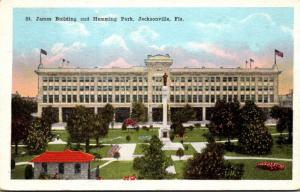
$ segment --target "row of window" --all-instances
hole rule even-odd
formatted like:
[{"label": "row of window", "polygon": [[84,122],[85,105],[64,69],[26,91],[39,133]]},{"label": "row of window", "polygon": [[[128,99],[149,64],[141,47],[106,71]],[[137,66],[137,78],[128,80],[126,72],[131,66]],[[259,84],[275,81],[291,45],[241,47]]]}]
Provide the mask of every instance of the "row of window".
[{"label": "row of window", "polygon": [[[91,76],[82,76],[78,77],[74,76],[73,77],[69,76],[65,77],[51,76],[45,76],[42,78],[44,83],[45,82],[132,82],[147,82],[148,78],[144,76],[132,77],[125,77],[101,76],[95,77]],[[238,80],[241,82],[255,82],[256,80],[259,82],[274,82],[274,77],[266,77],[268,76],[262,77],[226,77],[228,76],[222,77],[217,77],[213,76],[207,77],[190,77],[179,76],[175,77],[171,77],[171,82],[225,82],[238,82]],[[153,82],[162,82],[163,77],[152,77]]]},{"label": "row of window", "polygon": [[[43,103],[78,103],[76,102],[85,103],[92,103],[97,102],[102,103],[113,102],[113,95],[96,95],[98,96],[92,95],[61,95],[61,99],[58,95],[43,95]],[[199,103],[205,102],[208,103],[213,103],[217,100],[221,98],[225,100],[231,101],[234,99],[238,99],[238,95],[222,95],[224,96],[218,95],[170,95],[170,102],[174,103],[186,103],[184,102]],[[133,103],[138,101],[148,103],[148,95],[132,95],[132,99],[129,95],[114,95],[114,102],[119,103],[131,103],[131,98]],[[266,103],[269,102],[274,103],[274,95],[258,95],[257,102],[262,102]],[[256,95],[240,95],[239,101],[244,102],[247,100],[251,100],[256,101]],[[162,95],[152,95],[152,103],[162,103]]]},{"label": "row of window", "polygon": [[[238,95],[222,95],[224,96],[218,95],[204,95],[206,96],[200,95],[170,95],[170,102],[175,103],[187,103],[185,102],[194,103],[204,103],[202,102],[209,103],[213,103],[221,99],[228,101],[238,100]],[[268,98],[268,95],[258,95],[257,102],[262,103],[269,103],[267,102],[273,103],[274,101],[274,95],[270,95]],[[251,100],[256,101],[256,96],[254,95],[240,95],[240,99],[239,100],[240,102],[244,102],[247,100]]]},{"label": "row of window", "polygon": [[110,86],[43,86],[43,91],[48,91],[46,90],[53,91],[60,91],[58,90],[65,91],[78,91],[76,90],[83,91],[96,91],[94,90],[101,91],[132,91],[146,91],[148,90],[148,86]]},{"label": "row of window", "polygon": [[[102,103],[113,102],[113,96],[111,95],[96,95],[98,96],[92,95],[61,95],[61,97],[58,96],[60,95],[43,95],[43,103],[78,103],[76,102],[85,103],[92,103],[97,102]],[[130,95],[115,95],[114,98],[114,102],[119,103],[131,103],[131,100]],[[136,101],[143,102],[148,102],[148,95],[132,95],[132,102],[138,102]]]},{"label": "row of window", "polygon": [[[65,170],[65,164],[63,163],[58,163],[58,166],[59,174],[64,174]],[[81,173],[81,164],[77,163],[75,163],[74,166],[74,173],[77,174]],[[40,164],[42,165],[42,171],[45,173],[49,172],[48,171],[48,165],[49,164],[45,163]]]},{"label": "row of window", "polygon": [[[222,91],[220,90],[227,91],[238,91],[238,86],[221,86],[223,87],[217,86],[170,86],[170,90],[173,91],[186,91],[184,90],[191,91],[204,91],[202,90],[209,91]],[[240,91],[254,91],[256,90],[256,86],[240,86],[239,92]],[[273,91],[274,89],[274,87],[272,86],[258,86],[257,89],[259,91],[269,91],[267,90]]]},{"label": "row of window", "polygon": [[171,81],[174,82],[212,82],[238,82],[238,78],[240,82],[255,82],[256,78],[258,82],[274,82],[274,77],[216,77],[212,76],[210,77],[171,77]]},{"label": "row of window", "polygon": [[132,82],[146,82],[148,81],[147,77],[139,76],[141,77],[120,77],[104,76],[94,77],[84,76],[78,77],[74,76],[72,77],[70,76],[66,77],[48,76],[50,77],[45,76],[41,79],[43,79],[43,82],[130,82],[132,79]]},{"label": "row of window", "polygon": [[[43,86],[43,91],[48,91],[46,90],[53,91],[60,91],[58,90],[65,91],[78,91],[76,90],[85,91],[96,91],[94,90],[101,91],[132,91],[148,91],[148,86],[95,86]],[[204,91],[202,90],[209,91],[238,91],[238,86],[186,86],[170,86],[170,90],[173,91]],[[271,91],[275,90],[273,86],[258,86],[257,89],[259,91]],[[256,86],[240,86],[240,91],[254,91],[256,90]],[[152,87],[153,91],[162,91],[162,87],[160,86],[154,86]]]}]

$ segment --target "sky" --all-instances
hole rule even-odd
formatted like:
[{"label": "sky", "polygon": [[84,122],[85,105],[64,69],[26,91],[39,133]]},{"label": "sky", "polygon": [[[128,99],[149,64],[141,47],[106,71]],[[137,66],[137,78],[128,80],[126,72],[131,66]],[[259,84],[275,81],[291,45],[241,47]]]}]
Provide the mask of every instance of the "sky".
[{"label": "sky", "polygon": [[[284,53],[284,58],[277,58],[279,69],[283,71],[280,77],[279,94],[287,94],[293,87],[293,53],[294,39],[293,35],[294,17],[293,8],[208,8],[202,7],[200,8],[50,8],[14,8],[13,13],[13,79],[12,92],[18,91],[22,96],[37,96],[37,76],[34,72],[39,63],[40,53],[41,48],[47,51],[47,55],[42,57],[44,67],[56,67],[60,65],[63,58],[71,62],[64,67],[80,67],[84,68],[95,67],[119,67],[144,66],[144,60],[148,55],[161,54],[169,54],[173,60],[173,67],[245,67],[245,60],[254,59],[253,67],[272,67],[274,60],[274,48]],[[138,21],[138,17],[168,17],[172,20],[168,22],[150,21]],[[105,17],[118,18],[117,22],[92,21],[92,17]],[[72,21],[56,21],[54,17],[68,17],[77,18],[76,22]],[[120,17],[132,17],[135,21],[120,21]],[[36,17],[45,18],[51,18],[51,21],[36,21]],[[183,21],[174,21],[174,17],[181,17]],[[81,21],[80,18],[86,18],[90,17],[90,21]],[[30,17],[31,21],[26,21],[25,17]]]}]

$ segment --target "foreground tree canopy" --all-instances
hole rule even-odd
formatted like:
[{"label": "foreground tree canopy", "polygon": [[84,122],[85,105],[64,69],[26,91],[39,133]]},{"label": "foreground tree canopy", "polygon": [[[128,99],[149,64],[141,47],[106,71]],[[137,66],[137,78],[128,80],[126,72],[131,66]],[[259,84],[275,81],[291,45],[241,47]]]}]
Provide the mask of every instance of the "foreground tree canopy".
[{"label": "foreground tree canopy", "polygon": [[131,118],[138,122],[146,122],[148,119],[148,111],[146,106],[141,102],[134,102],[133,104],[132,102],[132,107]]},{"label": "foreground tree canopy", "polygon": [[241,123],[240,124],[241,130],[238,138],[238,142],[241,152],[248,154],[259,155],[269,153],[271,149],[273,144],[273,140],[271,135],[268,130],[265,126],[266,116],[262,109],[256,106],[253,101],[247,101],[243,107],[240,112],[240,119]]},{"label": "foreground tree canopy", "polygon": [[29,127],[33,118],[30,114],[36,112],[37,106],[36,102],[23,99],[18,93],[12,96],[12,119],[11,123],[12,135],[12,143],[15,144],[15,154],[18,154],[18,144],[22,141],[27,137]]},{"label": "foreground tree canopy", "polygon": [[167,175],[166,168],[171,165],[171,159],[166,156],[162,149],[161,149],[163,145],[162,143],[157,136],[153,135],[150,141],[150,145],[149,146],[145,146],[144,151],[144,156],[142,157],[138,157],[134,159],[134,165],[133,165],[136,170],[138,170],[139,176],[140,177],[144,179],[162,179]]}]

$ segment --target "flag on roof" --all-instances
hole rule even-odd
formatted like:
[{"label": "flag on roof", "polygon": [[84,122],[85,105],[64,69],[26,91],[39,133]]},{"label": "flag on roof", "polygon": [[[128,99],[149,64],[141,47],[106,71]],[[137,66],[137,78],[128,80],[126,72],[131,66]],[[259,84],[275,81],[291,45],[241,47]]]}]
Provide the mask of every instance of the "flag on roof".
[{"label": "flag on roof", "polygon": [[47,55],[47,51],[46,51],[42,49],[40,49],[40,53],[46,55]]},{"label": "flag on roof", "polygon": [[275,50],[275,55],[280,56],[278,57],[283,57],[283,52],[279,51],[276,49]]}]

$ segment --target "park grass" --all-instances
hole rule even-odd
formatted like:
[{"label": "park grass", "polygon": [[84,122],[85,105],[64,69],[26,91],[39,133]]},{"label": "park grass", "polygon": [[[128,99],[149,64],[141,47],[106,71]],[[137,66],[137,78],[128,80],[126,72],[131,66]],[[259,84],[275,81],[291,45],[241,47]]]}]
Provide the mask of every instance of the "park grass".
[{"label": "park grass", "polygon": [[181,161],[174,161],[173,165],[175,166],[176,175],[174,176],[178,179],[183,179],[183,174],[184,168],[186,164],[187,161],[179,160]]},{"label": "park grass", "polygon": [[[197,152],[191,144],[183,144],[188,146],[188,150],[185,150],[184,148],[184,155],[192,155]],[[166,150],[164,151],[167,156],[176,155],[177,150]]]},{"label": "park grass", "polygon": [[95,160],[90,163],[91,169],[96,168],[99,164],[100,166],[106,163],[107,162],[109,161],[99,160]]},{"label": "park grass", "polygon": [[124,176],[133,175],[133,174],[137,175],[137,173],[133,168],[133,161],[115,161],[102,168],[100,168],[100,176],[104,179],[123,179]]},{"label": "park grass", "polygon": [[105,145],[103,145],[98,147],[94,146],[90,146],[90,150],[89,153],[92,154],[98,154],[102,157],[109,157],[108,154],[109,149],[111,149],[111,146]]},{"label": "park grass", "polygon": [[228,156],[243,156],[241,157],[250,156],[264,157],[273,158],[281,158],[292,159],[293,145],[291,144],[284,144],[280,145],[276,143],[278,136],[273,136],[273,146],[270,153],[269,154],[261,155],[254,155],[242,154],[234,152],[226,152],[225,155]]},{"label": "park grass", "polygon": [[[135,129],[128,130],[114,129],[110,129],[108,133],[105,137],[99,139],[101,143],[109,144],[113,144],[130,143],[144,143],[148,141],[138,138],[141,136],[147,136],[150,138],[154,135],[158,136],[158,129],[156,128],[155,128],[147,130],[141,129],[139,131],[133,130]],[[131,137],[130,141],[127,141],[126,138],[127,135]],[[95,139],[94,141],[92,138],[91,143],[95,143]]]},{"label": "park grass", "polygon": [[134,155],[142,155],[143,153],[143,147],[147,145],[148,144],[137,144],[134,152]]},{"label": "park grass", "polygon": [[276,171],[270,171],[261,169],[256,167],[256,163],[264,161],[265,160],[227,160],[230,161],[232,163],[243,163],[245,171],[244,174],[242,178],[244,180],[291,180],[292,178],[292,162],[274,161],[270,161],[273,162],[282,163],[286,166],[284,170]]},{"label": "park grass", "polygon": [[[210,131],[207,129],[199,128],[195,128],[191,131],[190,129],[186,128],[186,131],[184,135],[183,140],[185,142],[205,142],[207,141],[205,137],[203,135],[204,133],[208,133]],[[181,138],[180,137],[176,135],[173,141],[174,142],[180,142],[181,140]]]},{"label": "park grass", "polygon": [[11,171],[11,179],[25,179],[25,174],[24,176],[25,172],[25,169],[26,165],[18,165],[14,167],[16,168],[15,169]]}]

